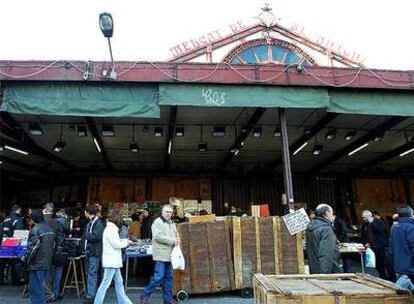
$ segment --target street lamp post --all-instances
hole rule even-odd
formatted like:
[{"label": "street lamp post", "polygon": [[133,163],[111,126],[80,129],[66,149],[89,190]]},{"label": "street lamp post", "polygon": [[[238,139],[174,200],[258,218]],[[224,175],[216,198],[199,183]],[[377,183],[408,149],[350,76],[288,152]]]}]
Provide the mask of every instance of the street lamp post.
[{"label": "street lamp post", "polygon": [[109,79],[114,80],[115,80],[117,75],[114,69],[114,65],[113,56],[110,38],[113,36],[114,22],[111,14],[107,12],[104,12],[99,15],[99,22],[100,28],[103,34],[108,40],[109,49],[110,53],[111,61],[111,69],[109,77]]}]

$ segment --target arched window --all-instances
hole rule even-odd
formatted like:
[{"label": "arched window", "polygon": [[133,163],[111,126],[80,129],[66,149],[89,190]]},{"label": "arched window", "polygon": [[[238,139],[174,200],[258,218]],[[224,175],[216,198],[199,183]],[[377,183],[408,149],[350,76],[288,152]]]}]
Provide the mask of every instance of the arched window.
[{"label": "arched window", "polygon": [[281,64],[300,64],[304,66],[316,65],[316,62],[306,53],[296,46],[288,42],[276,39],[267,40],[265,39],[257,39],[245,43],[235,48],[225,57],[223,61],[233,64],[264,64],[268,63]]}]

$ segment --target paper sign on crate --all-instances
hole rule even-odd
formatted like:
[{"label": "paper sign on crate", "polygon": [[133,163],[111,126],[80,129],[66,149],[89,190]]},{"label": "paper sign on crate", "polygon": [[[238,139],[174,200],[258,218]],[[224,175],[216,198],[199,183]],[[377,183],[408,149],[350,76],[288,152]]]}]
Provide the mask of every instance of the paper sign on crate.
[{"label": "paper sign on crate", "polygon": [[306,230],[308,224],[309,224],[310,220],[304,208],[302,208],[292,213],[285,215],[282,217],[287,228],[290,234],[290,235],[294,235],[302,231]]}]

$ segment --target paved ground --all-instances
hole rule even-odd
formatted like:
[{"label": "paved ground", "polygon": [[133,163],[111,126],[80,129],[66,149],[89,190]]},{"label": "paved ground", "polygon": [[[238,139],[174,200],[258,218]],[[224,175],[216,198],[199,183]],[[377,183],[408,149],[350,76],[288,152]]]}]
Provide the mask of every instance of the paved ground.
[{"label": "paved ground", "polygon": [[[244,299],[237,293],[230,293],[215,295],[191,296],[187,302],[189,304],[218,303],[216,304],[227,303],[249,304],[253,303],[253,299]],[[22,288],[20,287],[7,285],[3,286],[0,286],[0,304],[29,304],[30,302],[28,298],[22,298],[21,295]],[[66,294],[63,300],[55,303],[65,304],[82,303],[82,301],[77,299],[76,293],[71,292],[71,293]],[[117,301],[114,288],[110,288],[109,292],[108,292],[104,303],[117,303]],[[158,291],[150,298],[150,304],[161,304],[163,303],[160,290]],[[130,291],[126,293],[134,304],[138,302],[139,291]]]},{"label": "paved ground", "polygon": [[[230,293],[225,293],[213,295],[210,294],[206,295],[191,295],[187,303],[190,304],[202,304],[213,303],[220,304],[224,303],[235,304],[249,304],[253,303],[253,298],[248,299],[240,297],[240,292],[232,292]],[[0,287],[0,304],[29,304],[30,302],[28,298],[21,298],[22,290],[22,286],[12,286],[7,284]],[[82,301],[77,298],[76,294],[72,291],[66,294],[63,300],[57,303],[65,304],[82,303]],[[115,291],[113,287],[111,287],[107,294],[105,303],[117,303]],[[154,294],[150,300],[150,304],[159,304],[163,303],[160,289]],[[129,290],[127,293],[133,303],[138,303],[139,290]],[[355,260],[352,265],[352,270],[355,272],[361,272],[360,264]],[[373,269],[367,269],[367,272],[373,275],[378,276],[376,271]]]}]

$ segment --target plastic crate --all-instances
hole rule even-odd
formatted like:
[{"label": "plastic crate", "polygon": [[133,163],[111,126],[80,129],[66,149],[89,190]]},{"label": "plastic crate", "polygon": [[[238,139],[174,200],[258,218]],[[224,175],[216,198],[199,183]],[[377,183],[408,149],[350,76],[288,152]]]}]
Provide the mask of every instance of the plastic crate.
[{"label": "plastic crate", "polygon": [[0,257],[11,257],[15,256],[19,257],[23,256],[26,252],[26,247],[24,246],[0,246]]}]

